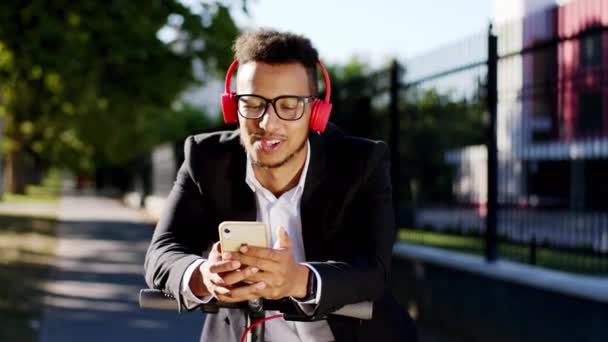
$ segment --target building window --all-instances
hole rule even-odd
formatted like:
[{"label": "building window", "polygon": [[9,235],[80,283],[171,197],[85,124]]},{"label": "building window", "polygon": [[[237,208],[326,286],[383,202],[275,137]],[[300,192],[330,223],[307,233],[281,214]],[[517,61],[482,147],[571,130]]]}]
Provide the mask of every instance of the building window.
[{"label": "building window", "polygon": [[596,32],[583,36],[580,41],[580,63],[582,67],[588,67],[597,66],[601,65],[602,61],[602,37],[600,32]]},{"label": "building window", "polygon": [[552,47],[532,52],[532,91],[529,92],[532,104],[531,109],[531,121],[532,139],[536,142],[550,140],[554,137],[554,127],[556,100],[556,85],[557,63],[557,47]]},{"label": "building window", "polygon": [[608,210],[608,201],[606,201],[608,194],[608,182],[602,182],[597,180],[604,179],[606,174],[608,174],[608,160],[604,159],[600,159],[598,160],[589,160],[585,161],[584,172],[585,192],[584,190],[585,198],[585,203],[587,208],[598,210]]},{"label": "building window", "polygon": [[581,93],[579,97],[579,109],[578,114],[579,116],[577,121],[579,134],[584,135],[592,135],[601,133],[603,128],[602,105],[602,97],[600,92],[595,92],[593,93]]},{"label": "building window", "polygon": [[528,196],[536,198],[540,207],[566,208],[569,204],[571,192],[571,172],[570,161],[529,161],[524,164],[526,168]]}]

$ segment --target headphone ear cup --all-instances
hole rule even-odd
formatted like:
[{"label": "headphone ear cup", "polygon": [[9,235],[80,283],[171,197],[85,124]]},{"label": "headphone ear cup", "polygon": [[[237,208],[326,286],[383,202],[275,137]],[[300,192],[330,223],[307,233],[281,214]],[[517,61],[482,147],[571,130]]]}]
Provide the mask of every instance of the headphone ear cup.
[{"label": "headphone ear cup", "polygon": [[237,107],[236,101],[234,93],[224,93],[222,96],[221,102],[224,120],[225,124],[232,124],[238,122]]},{"label": "headphone ear cup", "polygon": [[309,125],[310,129],[317,132],[322,133],[325,129],[329,119],[332,107],[332,104],[323,100],[315,99],[312,109],[311,114]]}]

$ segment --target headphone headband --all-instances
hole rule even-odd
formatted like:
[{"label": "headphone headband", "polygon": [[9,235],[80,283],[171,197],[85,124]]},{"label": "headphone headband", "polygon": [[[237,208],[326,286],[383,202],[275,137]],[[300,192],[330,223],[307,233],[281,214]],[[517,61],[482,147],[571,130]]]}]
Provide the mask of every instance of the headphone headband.
[{"label": "headphone headband", "polygon": [[[309,124],[310,129],[317,132],[322,133],[325,129],[328,122],[332,107],[330,102],[331,88],[330,80],[327,71],[319,59],[316,63],[320,66],[324,79],[326,88],[324,100],[315,99],[312,106]],[[221,98],[222,100],[222,110],[224,117],[224,121],[229,124],[238,122],[238,109],[236,101],[236,93],[232,92],[230,88],[232,76],[239,63],[238,60],[234,60],[227,71],[225,82],[225,91]]]},{"label": "headphone headband", "polygon": [[[326,87],[325,97],[324,102],[330,102],[331,90],[331,84],[329,76],[327,71],[321,61],[317,59],[317,63],[320,67],[324,80]],[[231,82],[232,76],[237,67],[239,63],[239,60],[234,60],[231,64],[227,72],[225,80],[225,93],[230,95],[231,91]]]}]

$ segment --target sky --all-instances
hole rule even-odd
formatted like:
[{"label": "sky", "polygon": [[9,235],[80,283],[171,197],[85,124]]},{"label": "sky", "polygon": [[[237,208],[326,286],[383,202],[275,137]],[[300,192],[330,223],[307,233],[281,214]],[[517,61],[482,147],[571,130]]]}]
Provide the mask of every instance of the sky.
[{"label": "sky", "polygon": [[394,56],[402,60],[420,55],[443,45],[460,40],[466,36],[487,30],[492,12],[492,0],[307,0],[248,0],[249,16],[245,16],[235,11],[234,15],[238,25],[242,28],[270,27],[302,34],[311,39],[325,63],[346,63],[355,55],[374,66],[382,66]]}]

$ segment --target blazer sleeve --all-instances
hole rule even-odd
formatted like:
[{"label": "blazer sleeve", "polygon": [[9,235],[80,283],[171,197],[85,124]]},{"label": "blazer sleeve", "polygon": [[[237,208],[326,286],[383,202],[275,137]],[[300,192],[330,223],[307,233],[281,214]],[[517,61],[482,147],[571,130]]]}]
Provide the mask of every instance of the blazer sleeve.
[{"label": "blazer sleeve", "polygon": [[[354,222],[363,233],[363,238],[353,244],[353,248],[344,253],[338,260],[331,260],[320,262],[307,262],[316,269],[322,279],[321,296],[315,315],[322,316],[347,304],[377,299],[383,294],[386,288],[390,266],[390,262],[396,229],[392,199],[392,190],[390,176],[390,166],[388,149],[385,143],[379,142],[374,145],[374,149],[367,163],[368,167],[360,188],[355,195],[354,206],[345,214],[354,216],[349,222]],[[352,241],[343,241],[343,244],[348,244]]]},{"label": "blazer sleeve", "polygon": [[157,224],[147,252],[144,266],[146,282],[150,288],[160,289],[169,295],[177,299],[179,308],[181,312],[183,300],[180,293],[182,276],[190,264],[201,257],[202,253],[212,244],[212,237],[209,231],[205,229],[205,221],[209,216],[205,204],[204,198],[198,185],[193,178],[194,149],[193,137],[189,137],[185,143],[185,159],[178,172],[172,189],[166,201],[163,213],[160,220]]}]

